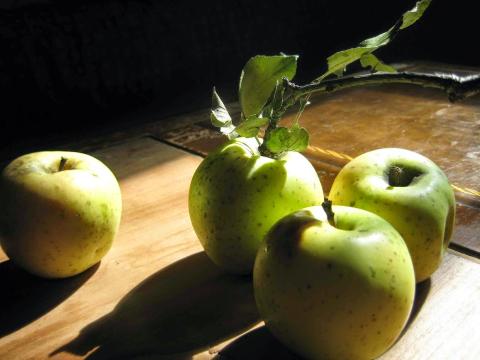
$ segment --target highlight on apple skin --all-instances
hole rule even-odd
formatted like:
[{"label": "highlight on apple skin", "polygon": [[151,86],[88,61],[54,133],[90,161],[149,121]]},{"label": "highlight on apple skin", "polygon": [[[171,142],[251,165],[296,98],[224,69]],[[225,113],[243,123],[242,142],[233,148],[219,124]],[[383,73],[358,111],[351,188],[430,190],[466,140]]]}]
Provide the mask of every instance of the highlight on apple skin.
[{"label": "highlight on apple skin", "polygon": [[84,271],[100,261],[110,249],[119,227],[121,217],[122,203],[120,187],[114,175],[105,164],[89,155],[75,152],[59,151],[42,151],[21,156],[11,162],[3,171],[0,178],[0,201],[2,208],[0,215],[0,243],[7,256],[18,266],[35,275],[47,278],[61,278],[73,276]]},{"label": "highlight on apple skin", "polygon": [[450,241],[454,227],[456,204],[453,190],[446,175],[434,162],[422,155],[409,150],[397,148],[382,148],[365,153],[357,157],[344,166],[335,179],[330,191],[329,198],[334,204],[357,207],[374,213],[382,217],[394,226],[404,239],[409,249],[414,265],[417,283],[430,277],[440,265]]},{"label": "highlight on apple skin", "polygon": [[415,280],[413,265],[405,242],[394,228],[382,218],[372,213],[360,209],[333,205],[334,221],[330,224],[322,207],[311,207],[292,213],[275,224],[260,247],[255,264],[253,276],[255,298],[261,315],[272,334],[291,350],[308,359],[373,359],[385,352],[399,337],[410,315],[414,300]]},{"label": "highlight on apple skin", "polygon": [[189,191],[189,213],[193,228],[206,253],[213,262],[226,271],[237,274],[251,274],[257,251],[266,233],[276,221],[293,211],[309,206],[320,205],[324,200],[322,187],[316,171],[311,164],[302,154],[292,151],[287,152],[277,160],[259,154],[257,141],[253,138],[238,138],[223,144],[203,160],[193,175]]}]

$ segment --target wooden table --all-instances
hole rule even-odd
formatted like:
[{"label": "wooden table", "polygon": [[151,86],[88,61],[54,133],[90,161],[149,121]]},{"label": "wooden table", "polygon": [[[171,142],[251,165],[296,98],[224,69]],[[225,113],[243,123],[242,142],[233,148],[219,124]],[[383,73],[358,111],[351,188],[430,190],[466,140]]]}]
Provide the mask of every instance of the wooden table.
[{"label": "wooden table", "polygon": [[[208,119],[206,112],[188,115],[194,124],[167,131],[157,123],[151,123],[140,130],[83,146],[84,150],[104,161],[118,177],[122,189],[124,209],[120,231],[112,249],[99,265],[76,277],[57,281],[42,280],[21,272],[0,252],[0,277],[2,306],[0,316],[0,359],[212,359],[293,359],[297,358],[270,335],[261,321],[254,303],[251,278],[226,275],[213,265],[205,255],[190,225],[187,207],[188,186],[194,171],[202,159],[198,154],[205,154],[222,139],[200,120]],[[480,359],[480,333],[477,329],[480,318],[480,264],[479,260],[480,200],[480,147],[478,135],[480,130],[480,99],[473,99],[461,104],[448,104],[441,94],[407,86],[346,91],[317,100],[304,115],[302,123],[314,132],[312,144],[307,153],[317,169],[327,192],[335,174],[351,157],[370,148],[391,145],[416,149],[432,157],[444,167],[456,188],[458,216],[452,246],[438,271],[428,280],[418,285],[414,310],[404,335],[381,359]],[[340,137],[350,128],[353,133],[369,135],[356,140],[357,147]],[[430,127],[429,136],[420,136]],[[320,124],[319,118],[331,120]],[[369,116],[376,122],[365,121]]]}]

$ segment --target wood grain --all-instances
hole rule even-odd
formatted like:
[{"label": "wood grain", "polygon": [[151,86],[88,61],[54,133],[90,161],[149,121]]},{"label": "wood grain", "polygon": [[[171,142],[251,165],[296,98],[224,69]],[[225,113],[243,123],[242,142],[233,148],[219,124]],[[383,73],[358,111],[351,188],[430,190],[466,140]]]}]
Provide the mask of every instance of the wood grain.
[{"label": "wood grain", "polygon": [[[390,85],[367,88],[352,89],[320,97],[313,97],[311,106],[307,107],[299,122],[310,132],[310,145],[305,154],[315,168],[321,180],[324,191],[327,195],[336,176],[343,166],[354,157],[375,148],[390,147],[400,147],[418,152],[428,157],[438,164],[447,175],[454,188],[457,204],[456,231],[451,242],[480,255],[480,242],[478,237],[480,220],[480,96],[457,103],[449,103],[445,95],[440,91],[405,85]],[[203,122],[156,135],[174,144],[200,154],[207,154],[225,139]],[[285,125],[291,122],[293,116],[288,116],[282,121]]]},{"label": "wood grain", "polygon": [[[474,283],[480,281],[480,264],[450,252],[445,258],[441,268],[428,280],[417,285],[416,297],[413,311],[405,331],[392,348],[379,358],[383,360],[403,359],[416,360],[433,359],[437,360],[458,359],[478,359],[480,352],[480,336],[476,330],[480,316],[480,310],[476,304],[480,294],[480,288]],[[217,360],[235,360],[246,359],[265,360],[270,359],[293,360],[298,358],[275,339],[264,326],[258,326],[221,349]]]},{"label": "wood grain", "polygon": [[[332,150],[338,154],[354,157],[372,149],[390,147],[401,147],[421,153],[436,162],[448,176],[450,181],[459,188],[473,190],[480,195],[480,137],[480,98],[476,97],[459,103],[449,103],[445,95],[439,91],[404,85],[390,86],[354,89],[320,98],[311,106],[307,108],[302,117],[302,123],[311,133],[311,148],[308,155],[325,162],[325,154],[322,150]],[[331,162],[341,167],[349,159],[333,156],[329,156]]]},{"label": "wood grain", "polygon": [[[98,266],[74,278],[57,281],[42,280],[23,273],[1,254],[0,275],[2,306],[0,325],[0,359],[7,359],[184,359],[295,359],[293,355],[271,336],[261,322],[255,306],[250,278],[226,275],[213,265],[205,255],[191,228],[187,208],[187,195],[190,179],[201,158],[148,138],[140,138],[92,154],[107,163],[118,176],[123,194],[124,211],[120,231],[113,248]],[[480,297],[480,264],[475,260],[450,251],[433,279],[418,285],[415,311],[406,332],[398,342],[382,359],[449,359],[454,358],[473,359],[480,357],[480,333],[475,330],[480,317],[477,301]]]},{"label": "wood grain", "polygon": [[2,287],[2,310],[0,324],[0,359],[65,359],[83,357],[93,353],[92,358],[132,358],[150,353],[197,352],[241,332],[259,321],[249,279],[233,278],[221,273],[206,257],[190,225],[187,207],[187,196],[190,179],[201,158],[186,153],[148,138],[144,138],[100,151],[92,154],[107,164],[119,178],[123,196],[124,210],[119,234],[111,250],[97,267],[75,278],[57,281],[40,280],[24,273],[15,267],[1,253],[0,280]]}]

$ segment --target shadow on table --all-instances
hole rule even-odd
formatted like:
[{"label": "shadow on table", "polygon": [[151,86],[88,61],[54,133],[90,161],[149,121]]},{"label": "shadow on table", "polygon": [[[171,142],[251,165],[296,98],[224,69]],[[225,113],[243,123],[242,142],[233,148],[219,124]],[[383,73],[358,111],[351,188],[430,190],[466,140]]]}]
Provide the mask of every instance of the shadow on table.
[{"label": "shadow on table", "polygon": [[265,326],[261,326],[241,336],[220,351],[218,355],[213,359],[218,360],[222,360],[226,359],[231,360],[253,359],[258,360],[269,360],[273,359],[278,360],[301,360],[301,358],[292,352],[276,339]]},{"label": "shadow on table", "polygon": [[251,277],[239,277],[223,273],[201,252],[182,259],[150,276],[131,291],[119,302],[112,312],[83,328],[76,338],[53,352],[50,356],[65,352],[83,356],[88,355],[89,359],[129,358],[155,355],[155,358],[187,359],[196,353],[229,338],[245,331],[259,321],[259,317],[254,300]]},{"label": "shadow on table", "polygon": [[[241,360],[245,359],[266,360],[274,359],[279,360],[301,360],[298,356],[292,352],[277,340],[268,330],[264,325],[241,336],[220,351],[214,360]],[[430,278],[416,285],[416,294],[413,307],[408,321],[397,341],[401,339],[410,326],[412,324],[422,308],[430,291],[431,283]]]},{"label": "shadow on table", "polygon": [[8,260],[0,263],[0,281],[2,292],[0,299],[0,306],[2,314],[0,325],[0,338],[17,330],[30,323],[53,309],[73,293],[93,275],[98,268],[99,264],[76,276],[64,279],[44,279],[31,275],[19,268],[11,261]]},{"label": "shadow on table", "polygon": [[415,298],[412,310],[408,320],[398,340],[397,341],[401,339],[402,337],[408,330],[413,323],[423,306],[427,298],[431,288],[431,279],[429,278],[417,284],[416,285]]}]

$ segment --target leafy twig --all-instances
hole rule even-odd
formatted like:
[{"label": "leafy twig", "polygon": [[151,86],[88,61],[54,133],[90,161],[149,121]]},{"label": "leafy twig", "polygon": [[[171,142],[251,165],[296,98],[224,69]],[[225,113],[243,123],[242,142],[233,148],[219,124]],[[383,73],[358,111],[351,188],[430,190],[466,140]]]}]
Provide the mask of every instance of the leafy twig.
[{"label": "leafy twig", "polygon": [[363,67],[370,67],[374,70],[385,71],[394,71],[396,70],[384,64],[375,56],[371,53],[388,44],[392,41],[399,31],[411,26],[424,15],[425,10],[429,7],[431,0],[422,0],[417,2],[414,8],[404,13],[389,30],[376,36],[367,39],[359,43],[357,47],[340,51],[332,55],[327,58],[328,70],[322,75],[312,82],[320,82],[331,75],[341,76],[345,71],[346,67],[359,59]]},{"label": "leafy twig", "polygon": [[286,88],[284,106],[284,111],[308,94],[319,93],[329,93],[348,88],[371,85],[376,85],[398,83],[417,85],[424,87],[440,89],[447,93],[450,101],[454,101],[461,100],[480,93],[480,74],[477,74],[465,77],[460,77],[454,74],[437,73],[431,74],[426,74],[410,72],[405,72],[389,73],[379,72],[343,77],[334,79],[326,80],[320,83],[311,83],[301,86],[284,79],[284,84]]},{"label": "leafy twig", "polygon": [[[390,43],[399,31],[411,26],[420,19],[432,0],[419,0],[413,8],[402,15],[391,28],[381,34],[362,41],[356,47],[338,52],[327,58],[328,70],[307,85],[297,85],[291,82],[296,72],[298,55],[255,56],[248,61],[241,74],[239,88],[239,97],[242,110],[240,123],[235,126],[219,96],[214,92],[212,99],[212,124],[231,139],[237,136],[257,137],[261,129],[265,127],[264,139],[259,148],[260,154],[274,158],[278,157],[285,151],[302,151],[307,148],[309,139],[308,132],[298,124],[298,120],[313,93],[325,93],[359,86],[395,83],[404,83],[436,88],[446,91],[451,102],[480,93],[480,75],[465,78],[446,74],[422,74],[407,72],[396,72],[395,68],[385,64],[372,53],[378,49]],[[288,109],[299,102],[299,110],[293,123],[289,128],[278,126],[279,121]],[[363,68],[369,68],[372,73],[344,76],[345,71],[349,65],[357,60]]]}]

